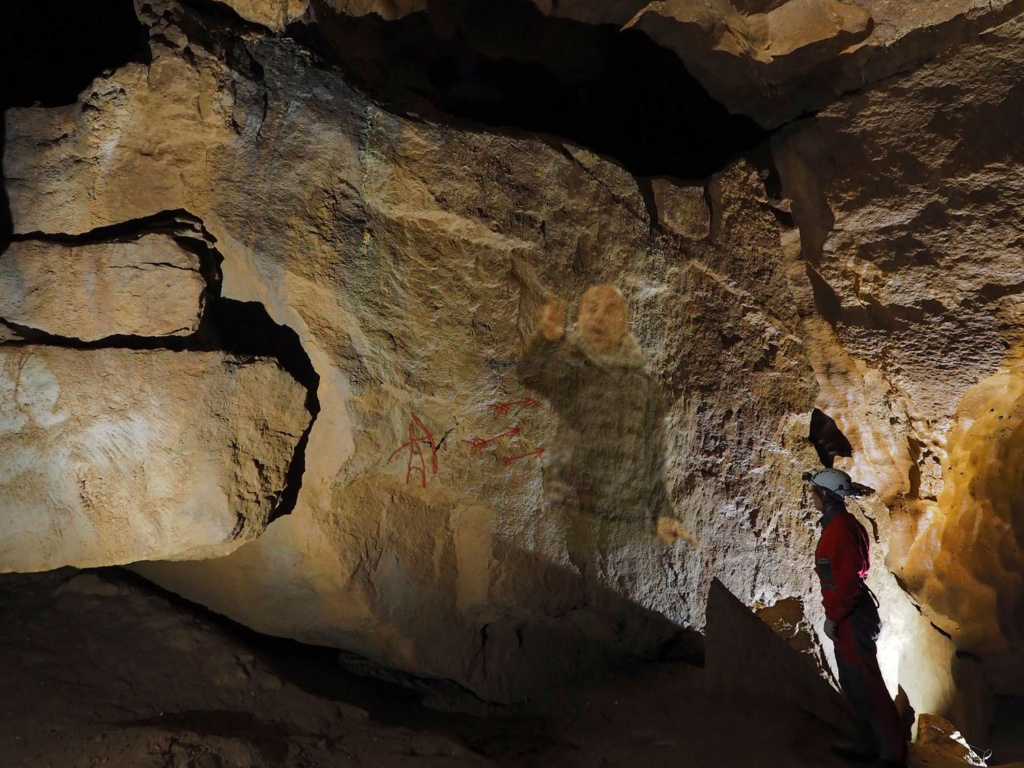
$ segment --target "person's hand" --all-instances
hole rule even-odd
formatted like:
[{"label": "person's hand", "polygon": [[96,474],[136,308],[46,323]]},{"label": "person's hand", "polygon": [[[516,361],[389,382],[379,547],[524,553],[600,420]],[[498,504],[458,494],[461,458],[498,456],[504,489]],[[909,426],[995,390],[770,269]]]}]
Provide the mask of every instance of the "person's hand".
[{"label": "person's hand", "polygon": [[831,620],[827,619],[824,623],[824,632],[827,637],[833,641],[837,641],[837,623]]},{"label": "person's hand", "polygon": [[559,341],[565,334],[565,301],[558,298],[553,298],[541,307],[538,318],[538,329],[547,341]]},{"label": "person's hand", "polygon": [[695,546],[697,545],[696,539],[679,520],[671,517],[663,516],[658,518],[657,523],[657,537],[666,544],[674,544],[681,540]]}]

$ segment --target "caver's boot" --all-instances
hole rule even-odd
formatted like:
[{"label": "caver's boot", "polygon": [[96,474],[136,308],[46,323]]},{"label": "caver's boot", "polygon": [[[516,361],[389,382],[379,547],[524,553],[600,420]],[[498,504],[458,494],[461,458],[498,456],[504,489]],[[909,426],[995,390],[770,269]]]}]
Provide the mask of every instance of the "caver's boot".
[{"label": "caver's boot", "polygon": [[871,763],[877,760],[879,756],[877,748],[872,745],[860,741],[850,740],[839,740],[832,743],[831,748],[834,753],[848,760],[861,763]]}]

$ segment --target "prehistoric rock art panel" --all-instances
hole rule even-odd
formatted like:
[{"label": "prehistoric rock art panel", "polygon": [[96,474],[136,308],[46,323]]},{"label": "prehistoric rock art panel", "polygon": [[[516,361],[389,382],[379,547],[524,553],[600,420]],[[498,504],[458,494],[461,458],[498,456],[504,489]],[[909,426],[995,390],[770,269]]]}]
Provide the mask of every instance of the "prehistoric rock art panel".
[{"label": "prehistoric rock art panel", "polygon": [[[649,654],[682,625],[702,626],[704,600],[714,575],[746,604],[799,596],[817,625],[811,572],[792,567],[813,549],[813,524],[799,505],[799,473],[813,457],[803,435],[817,390],[780,233],[781,214],[766,192],[767,169],[744,161],[732,163],[706,183],[637,178],[615,163],[567,142],[415,119],[384,110],[289,37],[266,36],[188,7],[158,0],[138,5],[152,32],[152,62],[129,65],[99,79],[70,107],[10,111],[5,169],[18,233],[81,233],[180,208],[202,220],[222,259],[224,297],[262,305],[276,322],[294,329],[317,374],[319,413],[310,433],[304,474],[293,513],[276,520],[261,537],[221,559],[140,565],[151,579],[262,631],[350,649],[420,674],[451,677],[485,698],[508,700],[617,653]],[[560,414],[516,380],[516,367],[544,297],[517,281],[516,260],[529,261],[556,295],[577,296],[593,283],[614,282],[629,296],[639,364],[623,374],[641,383],[644,366],[670,392],[662,489],[702,546],[665,546],[648,527],[599,563],[619,601],[602,613],[582,598],[578,571],[566,551],[566,516],[550,508],[539,464],[550,462]],[[412,412],[434,436],[438,472],[422,443],[427,482],[392,452],[407,442]],[[529,398],[537,403],[494,417],[494,407]],[[632,493],[601,477],[613,497]],[[475,443],[520,428],[474,452]]]}]

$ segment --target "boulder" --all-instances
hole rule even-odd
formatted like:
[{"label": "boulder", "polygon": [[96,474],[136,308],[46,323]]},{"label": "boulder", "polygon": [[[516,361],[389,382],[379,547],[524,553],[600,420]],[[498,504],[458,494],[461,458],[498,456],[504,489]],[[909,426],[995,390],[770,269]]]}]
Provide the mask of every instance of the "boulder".
[{"label": "boulder", "polygon": [[128,563],[145,559],[191,559],[224,556],[262,533],[284,492],[295,450],[310,417],[304,406],[305,390],[271,360],[242,360],[226,354],[112,349],[83,350],[44,346],[2,346],[0,354],[0,524],[5,532],[0,550],[0,571],[43,571],[66,565],[81,567]]},{"label": "boulder", "polygon": [[836,726],[851,729],[848,707],[839,692],[824,679],[807,655],[793,647],[732,594],[721,582],[714,580],[709,593],[707,625],[706,680],[709,690],[719,694],[747,696],[792,704]]},{"label": "boulder", "polygon": [[200,259],[166,234],[147,234],[134,241],[89,243],[74,245],[29,239],[13,243],[0,257],[0,320],[49,334],[91,342],[115,335],[158,337],[188,335],[197,330],[204,306],[206,282],[200,272]]},{"label": "boulder", "polygon": [[275,31],[281,31],[289,24],[303,17],[309,5],[309,0],[219,0],[234,10],[239,16],[247,21],[261,25]]}]

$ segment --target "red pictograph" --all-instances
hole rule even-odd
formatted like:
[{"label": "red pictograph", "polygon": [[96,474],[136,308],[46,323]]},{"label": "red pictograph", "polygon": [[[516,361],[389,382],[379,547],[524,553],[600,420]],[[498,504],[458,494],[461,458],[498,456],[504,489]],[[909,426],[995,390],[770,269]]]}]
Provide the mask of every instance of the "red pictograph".
[{"label": "red pictograph", "polygon": [[[426,443],[429,447],[431,452],[432,474],[436,475],[438,470],[438,464],[436,448],[434,444],[433,436],[420,419],[413,412],[412,417],[413,421],[409,425],[409,442],[404,444],[389,457],[388,463],[402,450],[408,447],[410,452],[407,470],[407,485],[413,469],[421,472],[422,482],[424,489],[426,485],[426,465],[421,444]],[[418,458],[420,466],[413,467],[413,461]],[[417,429],[422,430],[423,436],[417,435]]]},{"label": "red pictograph", "polygon": [[544,448],[540,448],[524,455],[513,457],[505,457],[501,460],[505,466],[510,466],[515,461],[533,456],[539,456],[543,454],[545,449]]},{"label": "red pictograph", "polygon": [[530,398],[526,398],[522,400],[506,403],[503,402],[491,403],[486,404],[487,406],[495,409],[493,418],[497,418],[500,415],[507,415],[511,406],[520,405],[525,408],[536,404],[536,401]]},{"label": "red pictograph", "polygon": [[474,435],[471,440],[461,440],[460,442],[466,443],[472,446],[472,454],[480,453],[487,444],[506,436],[513,436],[519,434],[520,428],[516,427],[491,438],[484,439]]}]

